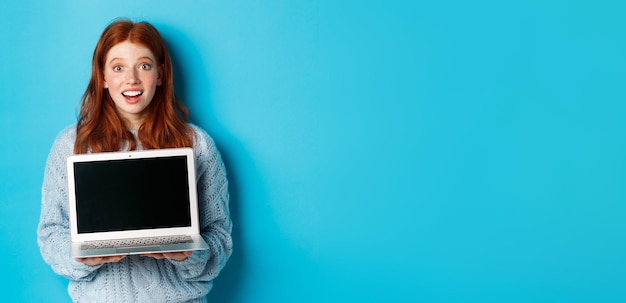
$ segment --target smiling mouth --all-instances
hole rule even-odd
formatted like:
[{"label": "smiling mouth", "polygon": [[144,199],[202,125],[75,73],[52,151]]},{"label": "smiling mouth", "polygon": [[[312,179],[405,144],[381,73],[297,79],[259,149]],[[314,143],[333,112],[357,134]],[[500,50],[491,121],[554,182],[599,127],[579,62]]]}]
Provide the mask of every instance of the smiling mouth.
[{"label": "smiling mouth", "polygon": [[128,97],[131,98],[140,96],[144,93],[141,91],[127,91],[122,93],[122,94],[124,97]]}]

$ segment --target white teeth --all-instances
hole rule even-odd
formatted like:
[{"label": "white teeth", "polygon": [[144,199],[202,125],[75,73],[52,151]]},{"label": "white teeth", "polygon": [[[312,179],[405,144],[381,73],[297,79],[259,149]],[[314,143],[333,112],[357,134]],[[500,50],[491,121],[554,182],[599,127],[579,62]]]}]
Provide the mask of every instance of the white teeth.
[{"label": "white teeth", "polygon": [[127,91],[122,93],[125,97],[126,96],[132,97],[137,96],[141,94],[141,91]]}]

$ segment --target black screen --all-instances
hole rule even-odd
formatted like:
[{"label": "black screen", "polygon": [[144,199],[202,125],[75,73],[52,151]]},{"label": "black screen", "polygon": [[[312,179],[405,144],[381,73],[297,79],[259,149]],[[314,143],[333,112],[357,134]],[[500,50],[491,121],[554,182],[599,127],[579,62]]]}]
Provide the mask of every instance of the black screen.
[{"label": "black screen", "polygon": [[91,162],[82,162],[74,163],[78,233],[84,233],[146,229],[170,227],[185,227],[191,224],[188,183],[187,159],[183,156],[168,157],[118,160]]}]

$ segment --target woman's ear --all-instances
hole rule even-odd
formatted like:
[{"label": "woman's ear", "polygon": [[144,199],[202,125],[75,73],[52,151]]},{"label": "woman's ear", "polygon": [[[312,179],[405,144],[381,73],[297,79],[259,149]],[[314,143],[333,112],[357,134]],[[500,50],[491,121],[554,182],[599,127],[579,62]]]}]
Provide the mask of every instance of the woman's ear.
[{"label": "woman's ear", "polygon": [[160,65],[159,66],[158,71],[157,86],[163,85],[162,84],[162,80],[163,68],[163,64],[162,64]]}]

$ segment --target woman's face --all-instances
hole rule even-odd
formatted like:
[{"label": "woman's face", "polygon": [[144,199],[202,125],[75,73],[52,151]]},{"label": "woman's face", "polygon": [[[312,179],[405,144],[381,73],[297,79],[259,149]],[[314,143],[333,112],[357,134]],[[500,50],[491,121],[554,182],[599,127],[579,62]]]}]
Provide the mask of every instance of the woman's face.
[{"label": "woman's face", "polygon": [[104,74],[104,85],[115,104],[118,113],[130,123],[129,127],[137,130],[142,123],[145,110],[151,102],[154,96],[157,86],[161,85],[161,81],[160,68],[157,63],[153,54],[149,49],[141,45],[132,43],[128,41],[124,41],[112,47],[108,52],[105,59]]}]

